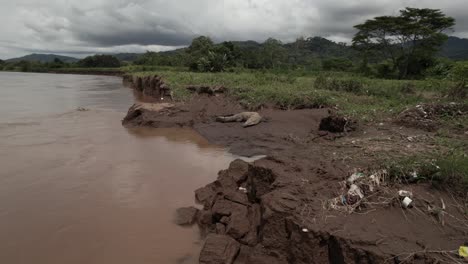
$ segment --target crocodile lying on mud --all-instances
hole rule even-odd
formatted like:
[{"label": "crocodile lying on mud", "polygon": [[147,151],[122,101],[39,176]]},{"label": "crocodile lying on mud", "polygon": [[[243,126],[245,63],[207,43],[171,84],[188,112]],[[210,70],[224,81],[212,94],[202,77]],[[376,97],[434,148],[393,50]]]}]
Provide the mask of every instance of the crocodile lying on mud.
[{"label": "crocodile lying on mud", "polygon": [[226,116],[220,116],[216,117],[216,121],[225,123],[228,122],[244,122],[242,127],[248,127],[253,126],[258,124],[262,121],[262,117],[256,112],[242,112],[237,114]]},{"label": "crocodile lying on mud", "polygon": [[[342,194],[348,177],[356,171],[370,174],[383,158],[407,156],[435,149],[434,139],[428,132],[413,128],[405,128],[391,122],[383,124],[363,124],[359,126],[347,119],[332,117],[327,109],[305,109],[288,111],[266,108],[258,111],[258,115],[269,119],[247,129],[233,123],[220,123],[218,117],[245,111],[239,103],[221,93],[193,94],[191,100],[162,105],[152,104],[131,107],[123,122],[124,126],[177,127],[192,127],[212,143],[227,146],[232,153],[245,156],[262,155],[268,156],[252,163],[237,160],[231,163],[228,169],[220,171],[217,180],[195,191],[196,200],[204,207],[200,210],[186,210],[190,216],[188,223],[196,222],[206,238],[199,259],[199,263],[210,264],[232,263],[236,264],[251,263],[285,264],[290,263],[438,263],[456,258],[450,252],[467,242],[468,230],[466,216],[457,205],[459,201],[449,193],[433,189],[427,184],[395,184],[382,186],[370,193],[366,190],[365,202],[348,204],[353,210],[344,212],[330,206],[330,202]],[[447,216],[442,224],[434,215],[427,211],[428,206],[439,206],[441,200],[446,202],[444,212]],[[411,191],[413,201],[412,208],[404,208],[398,200],[398,190]],[[221,121],[244,121],[253,115],[246,115],[241,118],[233,116]]]}]

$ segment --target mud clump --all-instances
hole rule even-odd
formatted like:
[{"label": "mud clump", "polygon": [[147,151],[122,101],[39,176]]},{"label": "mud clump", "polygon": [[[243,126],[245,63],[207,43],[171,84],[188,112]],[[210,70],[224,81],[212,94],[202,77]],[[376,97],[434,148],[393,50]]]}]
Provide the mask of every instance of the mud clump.
[{"label": "mud clump", "polygon": [[330,116],[323,118],[320,123],[319,128],[320,131],[326,131],[334,133],[339,133],[348,132],[356,130],[357,126],[356,122],[353,121],[345,117],[336,115],[330,115]]},{"label": "mud clump", "polygon": [[396,119],[396,123],[403,126],[421,129],[431,132],[432,131],[436,131],[441,125],[440,119],[444,117],[450,117],[463,116],[468,113],[468,104],[452,103],[447,104],[426,104],[418,105],[412,108],[407,109],[402,112],[398,115]]},{"label": "mud clump", "polygon": [[199,259],[199,264],[232,264],[240,249],[240,244],[229,236],[222,235],[210,234],[207,238]]},{"label": "mud clump", "polygon": [[183,207],[176,210],[175,221],[176,224],[182,226],[188,226],[194,224],[196,221],[198,213],[198,209],[194,207]]},{"label": "mud clump", "polygon": [[266,163],[248,163],[241,160],[235,160],[227,170],[220,171],[216,181],[195,191],[196,200],[203,205],[203,210],[199,212],[198,224],[207,238],[200,255],[199,263],[232,263],[236,264],[259,263],[277,264],[299,263],[380,263],[384,260],[382,256],[355,246],[349,241],[332,235],[326,231],[313,230],[305,232],[301,223],[294,216],[301,204],[305,193],[299,185],[278,183],[278,174]]}]

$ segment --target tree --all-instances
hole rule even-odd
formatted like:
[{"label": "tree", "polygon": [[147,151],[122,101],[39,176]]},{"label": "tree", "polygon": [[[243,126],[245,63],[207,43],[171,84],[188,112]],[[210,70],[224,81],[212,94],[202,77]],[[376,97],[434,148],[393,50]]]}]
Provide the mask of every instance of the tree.
[{"label": "tree", "polygon": [[224,42],[220,44],[215,45],[209,37],[202,36],[194,39],[191,44],[187,50],[189,57],[189,66],[191,70],[205,72],[219,72],[223,71],[228,67],[234,66],[236,60],[240,57],[240,53],[236,46],[231,42]]},{"label": "tree", "polygon": [[260,56],[261,63],[264,68],[273,68],[278,67],[281,63],[285,62],[287,58],[287,54],[285,49],[282,45],[281,41],[272,38],[268,38],[263,44]]},{"label": "tree", "polygon": [[383,16],[368,20],[365,23],[354,26],[358,31],[353,39],[353,46],[362,53],[365,60],[373,52],[379,52],[384,58],[389,59],[393,62],[393,70],[398,71],[399,78],[405,78],[410,74],[419,74],[430,65],[435,55],[448,37],[444,32],[455,25],[455,21],[452,17],[448,17],[439,10],[435,9],[427,9],[407,8],[400,11],[399,16]]},{"label": "tree", "polygon": [[78,65],[82,67],[89,67],[93,68],[98,67],[120,67],[120,62],[115,56],[109,55],[95,55],[93,56],[89,56],[83,59],[78,62]]},{"label": "tree", "polygon": [[322,62],[322,66],[324,70],[328,70],[328,71],[332,70],[339,71],[348,71],[352,70],[353,66],[353,64],[351,60],[344,58],[330,58],[328,59],[324,59]]}]

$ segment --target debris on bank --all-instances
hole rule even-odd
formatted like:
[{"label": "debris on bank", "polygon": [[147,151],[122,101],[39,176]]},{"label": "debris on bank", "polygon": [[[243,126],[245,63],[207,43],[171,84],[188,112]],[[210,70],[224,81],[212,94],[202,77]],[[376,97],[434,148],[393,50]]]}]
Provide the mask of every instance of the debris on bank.
[{"label": "debris on bank", "polygon": [[[340,182],[341,190],[340,189],[341,195],[328,201],[327,208],[340,211],[351,213],[366,205],[362,202],[365,201],[375,194],[380,192],[382,186],[386,185],[388,177],[388,172],[385,170],[380,170],[368,176],[361,172],[355,172],[344,181]],[[391,203],[393,199],[387,199],[382,203]]]},{"label": "debris on bank", "polygon": [[356,130],[357,126],[356,122],[353,121],[343,116],[339,116],[333,114],[329,116],[322,119],[319,126],[319,130],[322,131],[326,131],[334,133],[338,133],[349,132]]},{"label": "debris on bank", "polygon": [[221,122],[244,122],[243,127],[247,127],[252,126],[259,124],[262,120],[262,116],[256,112],[242,112],[240,113],[228,116],[220,116],[216,117],[216,121]]},{"label": "debris on bank", "polygon": [[463,116],[468,113],[468,104],[459,103],[451,102],[453,103],[439,104],[421,104],[403,111],[397,116],[396,123],[404,126],[422,129],[428,131],[435,131],[441,124],[439,119],[442,117],[450,117]]},{"label": "debris on bank", "polygon": [[75,110],[82,112],[87,111],[89,111],[89,109],[84,107],[79,107]]}]

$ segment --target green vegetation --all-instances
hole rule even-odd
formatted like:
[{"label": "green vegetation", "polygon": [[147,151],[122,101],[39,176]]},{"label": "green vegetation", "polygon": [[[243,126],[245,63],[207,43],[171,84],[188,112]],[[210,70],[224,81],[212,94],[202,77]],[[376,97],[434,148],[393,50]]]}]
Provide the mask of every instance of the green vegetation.
[{"label": "green vegetation", "polygon": [[95,56],[90,56],[83,59],[79,61],[78,62],[77,64],[82,67],[89,68],[100,68],[104,67],[113,68],[117,68],[121,66],[121,64],[119,60],[115,57],[110,55],[93,55]]},{"label": "green vegetation", "polygon": [[[245,71],[214,73],[195,73],[181,70],[158,70],[154,71],[135,72],[136,75],[151,75],[156,74],[164,77],[169,86],[173,89],[175,98],[183,101],[189,94],[185,88],[189,85],[222,85],[229,88],[230,95],[241,101],[245,105],[253,109],[265,105],[270,105],[285,109],[328,106],[335,106],[344,114],[362,120],[382,120],[389,116],[398,113],[407,107],[421,103],[438,101],[443,102],[452,100],[444,95],[457,83],[452,81],[435,79],[406,81],[400,80],[387,80],[367,78],[350,73],[323,72],[309,75],[279,74],[269,72],[251,71]],[[466,102],[466,99],[457,98],[457,101]]]},{"label": "green vegetation", "polygon": [[449,37],[442,33],[456,24],[453,18],[445,16],[440,10],[408,8],[400,11],[400,16],[383,16],[368,20],[364,23],[354,27],[359,30],[353,39],[353,45],[361,52],[364,62],[368,62],[368,57],[374,55],[390,60],[392,65],[389,69],[389,75],[396,72],[399,79],[404,79],[411,75],[420,75],[427,68],[433,64],[433,60],[442,45]]},{"label": "green vegetation", "polygon": [[405,183],[426,182],[430,182],[434,188],[448,188],[456,192],[456,194],[466,198],[468,198],[468,157],[466,154],[458,152],[451,153],[439,156],[426,157],[422,156],[408,158],[397,161],[393,161],[387,165],[390,178],[393,181]]}]

